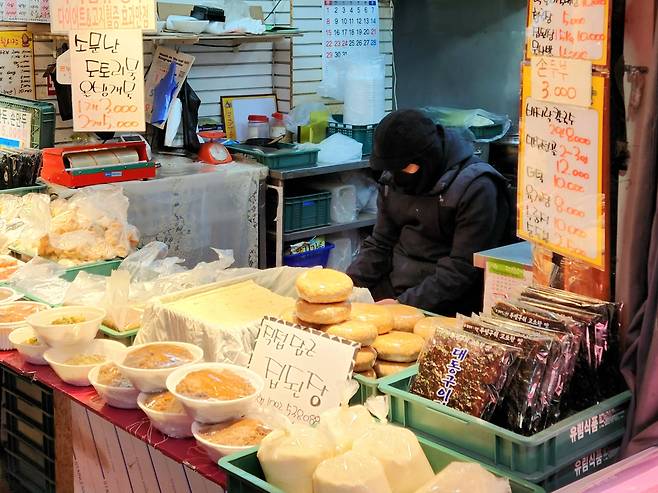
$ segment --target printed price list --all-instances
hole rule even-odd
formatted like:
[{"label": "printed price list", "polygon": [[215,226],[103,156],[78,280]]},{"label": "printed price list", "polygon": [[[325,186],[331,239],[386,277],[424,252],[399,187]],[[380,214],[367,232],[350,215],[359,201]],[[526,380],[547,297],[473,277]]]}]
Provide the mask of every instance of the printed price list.
[{"label": "printed price list", "polygon": [[0,20],[14,22],[23,22],[46,23],[50,21],[49,0],[2,0],[0,7]]},{"label": "printed price list", "polygon": [[599,265],[602,248],[603,236],[602,212],[603,202],[601,189],[599,130],[599,113],[593,109],[543,102],[528,97],[522,109],[522,156],[519,172],[519,227],[524,236],[557,252],[594,263]]}]

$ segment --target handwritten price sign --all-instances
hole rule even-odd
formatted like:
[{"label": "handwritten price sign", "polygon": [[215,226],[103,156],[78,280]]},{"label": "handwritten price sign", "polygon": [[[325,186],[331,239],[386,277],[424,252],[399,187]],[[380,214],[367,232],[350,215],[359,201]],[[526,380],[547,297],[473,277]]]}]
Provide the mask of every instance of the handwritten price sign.
[{"label": "handwritten price sign", "polygon": [[110,31],[99,30],[87,31],[71,31],[69,38],[70,43],[74,130],[83,132],[96,131],[145,131],[144,98],[144,73],[141,30],[134,30]]},{"label": "handwritten price sign", "polygon": [[544,101],[590,107],[592,100],[592,65],[590,61],[545,57],[532,57],[531,62],[531,94],[533,98]]},{"label": "handwritten price sign", "polygon": [[73,30],[98,29],[114,30],[121,29],[139,29],[140,31],[155,32],[156,28],[156,20],[155,0],[95,0],[91,1],[79,0],[50,0],[51,32],[59,34],[66,34]]},{"label": "handwritten price sign", "polygon": [[610,0],[529,0],[527,57],[536,56],[546,56],[585,60],[589,60],[598,65],[606,65],[608,52],[609,6]]},{"label": "handwritten price sign", "polygon": [[265,387],[259,398],[259,405],[272,408],[286,415],[291,421],[316,425],[322,412],[340,405],[341,394],[347,379],[351,376],[354,358],[359,347],[357,343],[341,339],[310,329],[303,329],[272,318],[265,318],[262,322],[249,367],[265,379]]}]

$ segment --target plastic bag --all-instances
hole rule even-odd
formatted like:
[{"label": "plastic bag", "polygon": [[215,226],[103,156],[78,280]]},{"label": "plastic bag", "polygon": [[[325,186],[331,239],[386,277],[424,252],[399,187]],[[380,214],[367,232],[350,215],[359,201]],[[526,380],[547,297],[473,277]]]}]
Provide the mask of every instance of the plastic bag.
[{"label": "plastic bag", "polygon": [[131,303],[130,296],[130,274],[126,271],[117,270],[113,272],[107,282],[104,297],[99,305],[106,310],[106,316],[104,322],[108,327],[118,331],[125,331],[137,328],[141,326],[141,320],[142,310],[133,303]]},{"label": "plastic bag", "polygon": [[318,146],[320,150],[318,157],[318,164],[324,165],[339,164],[361,160],[363,144],[351,138],[339,133],[332,135],[323,141]]},{"label": "plastic bag", "polygon": [[[513,374],[514,365],[519,355],[518,349],[498,343],[464,332],[458,332],[438,327],[433,337],[427,342],[419,359],[419,369],[417,375],[411,381],[410,392],[485,420],[490,418],[502,397],[502,393]],[[451,373],[450,369],[456,369],[456,373]]]},{"label": "plastic bag", "polygon": [[25,264],[19,267],[10,280],[9,285],[22,292],[28,293],[51,305],[62,304],[69,283],[60,277],[65,273],[65,268],[57,263],[38,257],[36,257]]},{"label": "plastic bag", "polygon": [[155,87],[154,92],[153,108],[151,122],[153,124],[160,124],[166,121],[169,113],[170,106],[172,101],[172,97],[176,89],[176,62],[171,62],[167,72],[163,78],[159,81]]},{"label": "plastic bag", "polygon": [[480,142],[492,142],[501,138],[507,133],[511,125],[510,119],[505,115],[500,115],[492,113],[482,109],[462,109],[443,107],[425,107],[420,109],[427,114],[436,124],[440,124],[447,128],[458,129],[469,140],[474,140]]},{"label": "plastic bag", "polygon": [[131,281],[136,282],[150,281],[162,276],[166,276],[185,271],[186,269],[180,265],[185,261],[177,257],[167,257],[169,247],[165,243],[155,241],[146,245],[134,253],[125,258],[121,263],[118,269],[128,271]]},{"label": "plastic bag", "polygon": [[63,304],[68,305],[100,306],[103,298],[105,294],[108,277],[92,274],[82,271],[76,277],[69,285],[64,297]]},{"label": "plastic bag", "polygon": [[322,112],[330,114],[328,108],[323,103],[315,102],[311,102],[298,105],[295,106],[289,114],[285,115],[284,119],[287,130],[297,136],[298,127],[310,124],[311,113],[316,112]]}]

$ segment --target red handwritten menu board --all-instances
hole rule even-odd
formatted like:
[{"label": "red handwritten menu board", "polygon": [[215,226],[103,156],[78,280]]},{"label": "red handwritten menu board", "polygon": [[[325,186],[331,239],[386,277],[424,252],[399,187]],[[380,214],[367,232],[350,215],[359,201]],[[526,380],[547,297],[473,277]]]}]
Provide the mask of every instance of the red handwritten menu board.
[{"label": "red handwritten menu board", "polygon": [[71,31],[69,38],[70,45],[74,128],[75,131],[145,131],[144,99],[142,39],[142,31],[134,30],[106,31],[102,30],[86,31]]},{"label": "red handwritten menu board", "polygon": [[610,0],[529,0],[528,5],[528,36],[526,52],[527,60],[532,56],[550,56],[589,60],[595,65],[608,65],[609,37]]},{"label": "red handwritten menu board", "polygon": [[605,265],[604,168],[604,156],[602,150],[605,144],[603,134],[606,79],[598,75],[592,78],[592,107],[580,107],[537,100],[530,97],[532,93],[530,68],[527,64],[523,69],[523,90],[520,131],[520,148],[518,178],[518,232],[519,236],[563,255],[581,260],[602,269]]},{"label": "red handwritten menu board", "polygon": [[156,17],[155,0],[95,0],[91,1],[79,0],[50,0],[51,24],[51,32],[58,34],[66,34],[71,30],[100,29],[114,30],[129,29],[137,29],[148,32],[155,32],[156,28],[155,21]]},{"label": "red handwritten menu board", "polygon": [[3,21],[28,23],[26,22],[37,23],[47,23],[50,21],[49,4],[49,0],[2,0],[0,7],[0,20]]}]

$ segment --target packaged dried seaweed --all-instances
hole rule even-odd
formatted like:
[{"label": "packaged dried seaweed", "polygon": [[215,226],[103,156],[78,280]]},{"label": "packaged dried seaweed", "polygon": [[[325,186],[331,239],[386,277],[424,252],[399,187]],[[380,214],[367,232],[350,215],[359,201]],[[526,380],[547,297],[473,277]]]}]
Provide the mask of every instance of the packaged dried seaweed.
[{"label": "packaged dried seaweed", "polygon": [[418,395],[482,419],[490,419],[501,397],[501,393],[512,375],[515,362],[519,354],[519,350],[510,346],[494,342],[466,332],[437,328],[436,333],[427,343],[419,359],[419,369],[410,386],[410,391]]},{"label": "packaged dried seaweed", "polygon": [[495,423],[513,431],[524,434],[532,433],[532,424],[542,415],[542,404],[540,397],[542,384],[553,343],[553,337],[527,326],[515,325],[510,322],[491,318],[474,316],[470,319],[463,319],[463,330],[496,342],[506,344],[519,349],[518,368],[510,382],[502,403],[499,407],[494,418]]}]

